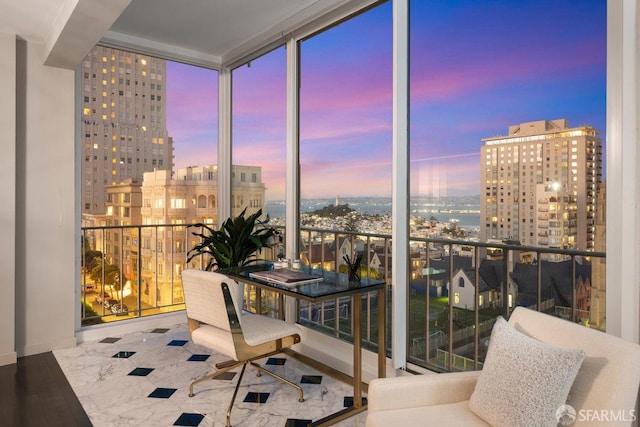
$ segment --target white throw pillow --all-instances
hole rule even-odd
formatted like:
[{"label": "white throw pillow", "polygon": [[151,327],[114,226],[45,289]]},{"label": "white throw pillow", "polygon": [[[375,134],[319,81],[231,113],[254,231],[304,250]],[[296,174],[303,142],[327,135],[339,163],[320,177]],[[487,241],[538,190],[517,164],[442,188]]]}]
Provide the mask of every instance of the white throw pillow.
[{"label": "white throw pillow", "polygon": [[562,348],[543,343],[516,330],[503,317],[498,317],[492,331],[490,342],[484,365],[469,403],[470,409],[494,427],[512,427],[557,426],[556,412],[560,406],[565,404],[569,392],[585,356],[584,350]]}]

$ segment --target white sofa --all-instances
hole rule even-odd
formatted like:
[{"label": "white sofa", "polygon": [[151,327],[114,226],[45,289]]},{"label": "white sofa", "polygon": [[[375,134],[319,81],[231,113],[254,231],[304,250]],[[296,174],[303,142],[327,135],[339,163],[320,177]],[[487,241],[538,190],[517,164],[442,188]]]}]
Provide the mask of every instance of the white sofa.
[{"label": "white sofa", "polygon": [[[586,355],[571,388],[569,402],[576,412],[574,421],[562,425],[579,426],[633,426],[637,414],[635,408],[640,382],[640,346],[623,340],[617,337],[554,317],[520,307],[513,311],[508,323],[521,332],[540,341],[559,347],[583,349]],[[480,371],[397,377],[371,380],[368,391],[368,412],[366,420],[366,427],[408,426],[489,426],[486,422],[470,409],[469,400],[474,392]]]}]

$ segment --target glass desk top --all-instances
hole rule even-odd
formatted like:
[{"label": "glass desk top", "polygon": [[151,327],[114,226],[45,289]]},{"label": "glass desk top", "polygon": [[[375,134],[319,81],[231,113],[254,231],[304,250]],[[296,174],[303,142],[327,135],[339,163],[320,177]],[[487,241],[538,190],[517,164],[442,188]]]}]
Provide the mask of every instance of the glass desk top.
[{"label": "glass desk top", "polygon": [[272,288],[274,291],[300,299],[314,302],[382,289],[385,285],[385,280],[364,278],[357,282],[349,282],[347,274],[333,272],[316,269],[302,268],[302,272],[316,276],[322,277],[322,281],[314,283],[309,283],[297,284],[289,283],[285,285],[250,277],[250,273],[260,271],[267,271],[271,269],[271,264],[257,264],[254,265],[230,269],[220,269],[219,273],[224,274],[237,281],[255,284],[263,288]]}]

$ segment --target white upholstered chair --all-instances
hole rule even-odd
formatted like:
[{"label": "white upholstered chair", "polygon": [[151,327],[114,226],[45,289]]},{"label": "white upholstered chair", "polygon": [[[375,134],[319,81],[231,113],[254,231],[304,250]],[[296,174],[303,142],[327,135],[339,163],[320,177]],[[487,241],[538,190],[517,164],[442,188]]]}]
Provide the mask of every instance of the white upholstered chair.
[{"label": "white upholstered chair", "polygon": [[[563,419],[561,424],[573,427],[590,426],[631,426],[637,416],[635,408],[640,382],[640,346],[611,335],[529,309],[519,307],[514,310],[507,324],[514,330],[554,348],[584,350],[584,358],[570,387],[567,404],[559,405],[564,409],[569,405],[575,412],[570,420]],[[397,425],[408,426],[486,426],[491,425],[473,411],[473,396],[482,371],[406,376],[371,380],[368,390],[368,412],[366,422],[366,427],[376,427]],[[507,384],[515,377],[524,375],[527,371],[526,356],[519,355],[514,362],[517,374],[506,378]],[[531,419],[529,425],[550,425]],[[505,416],[504,422],[493,424],[512,425]],[[558,424],[555,418],[550,424]]]},{"label": "white upholstered chair", "polygon": [[192,269],[182,271],[182,277],[187,317],[191,340],[196,344],[201,345],[231,358],[231,360],[216,364],[216,371],[191,383],[189,396],[193,396],[194,385],[211,379],[238,366],[242,367],[227,413],[227,426],[229,426],[231,411],[247,364],[254,366],[258,374],[265,373],[294,388],[299,392],[299,402],[304,401],[304,395],[301,387],[261,367],[255,360],[279,353],[285,348],[300,342],[299,330],[297,326],[283,321],[242,311],[243,291],[240,285],[228,277],[219,273]]}]

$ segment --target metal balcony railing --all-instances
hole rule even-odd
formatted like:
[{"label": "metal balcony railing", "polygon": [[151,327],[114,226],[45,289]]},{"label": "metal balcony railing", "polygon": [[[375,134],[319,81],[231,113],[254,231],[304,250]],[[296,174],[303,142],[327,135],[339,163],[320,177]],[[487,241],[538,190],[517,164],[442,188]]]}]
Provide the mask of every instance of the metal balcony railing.
[{"label": "metal balcony railing", "polygon": [[[526,306],[596,328],[604,328],[605,253],[437,238],[410,238],[408,270],[399,273],[407,276],[407,324],[408,362],[434,370],[480,369],[482,365],[492,325],[498,315],[508,316],[516,305]],[[198,257],[186,265],[187,251],[196,242],[191,229],[183,225],[150,225],[82,228],[83,250],[81,280],[82,326],[184,309],[180,272],[185,268],[201,268],[208,260]],[[383,279],[387,284],[387,343],[391,343],[392,293],[394,273],[391,269],[391,235],[310,228],[301,228],[299,257],[302,264],[331,271],[347,272],[343,255],[363,254],[361,275]],[[297,323],[346,341],[351,341],[353,328],[350,297],[314,304],[298,301]],[[373,292],[363,295],[362,335],[364,347],[377,352],[377,295]],[[245,286],[245,308],[252,311],[259,307],[265,315],[278,316],[279,298],[275,293]],[[280,245],[261,251],[259,258],[274,261],[287,251]],[[123,313],[122,302],[128,309]]]}]

